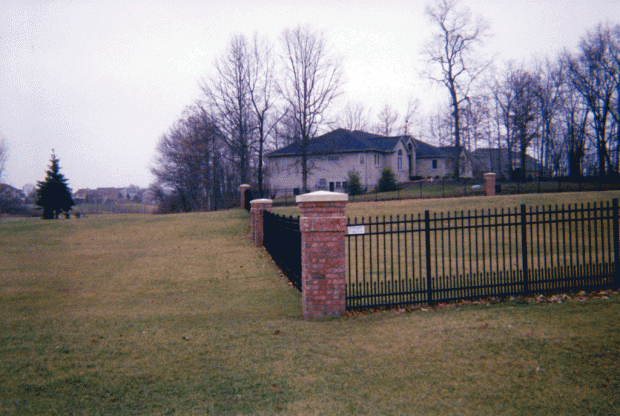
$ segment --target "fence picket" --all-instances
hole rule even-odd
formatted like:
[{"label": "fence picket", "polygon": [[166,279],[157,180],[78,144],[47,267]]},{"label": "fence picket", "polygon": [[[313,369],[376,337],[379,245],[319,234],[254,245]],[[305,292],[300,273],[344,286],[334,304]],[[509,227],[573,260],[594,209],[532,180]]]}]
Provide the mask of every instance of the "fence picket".
[{"label": "fence picket", "polygon": [[613,217],[614,251],[614,264],[615,268],[614,279],[614,290],[616,291],[620,290],[620,239],[619,210],[618,199],[613,199]]},{"label": "fence picket", "polygon": [[295,287],[302,292],[301,269],[301,235],[299,227],[299,218],[280,216],[267,211],[263,211],[264,239],[263,245],[277,264]]},{"label": "fence picket", "polygon": [[522,205],[517,209],[477,211],[438,215],[425,211],[423,216],[403,216],[361,219],[366,233],[359,235],[348,235],[349,265],[355,272],[349,272],[347,299],[347,309],[439,302],[495,296],[525,295],[566,290],[593,289],[620,285],[620,234],[618,200],[610,204],[532,208]]}]

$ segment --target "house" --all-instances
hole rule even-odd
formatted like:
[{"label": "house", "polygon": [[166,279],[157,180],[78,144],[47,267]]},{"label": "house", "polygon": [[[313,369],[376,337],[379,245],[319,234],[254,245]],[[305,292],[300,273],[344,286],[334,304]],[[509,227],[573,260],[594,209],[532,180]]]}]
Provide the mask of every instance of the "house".
[{"label": "house", "polygon": [[94,198],[94,191],[89,189],[82,188],[75,192],[74,192],[72,197],[75,203],[77,204],[88,203],[93,202]]},{"label": "house", "polygon": [[414,143],[416,165],[415,176],[419,178],[442,178],[454,176],[456,158],[459,157],[459,177],[464,178],[472,178],[472,164],[470,154],[464,149],[459,150],[454,146],[436,147],[416,139],[412,139]]},{"label": "house", "polygon": [[[519,152],[510,152],[505,148],[480,148],[471,153],[474,177],[481,178],[486,172],[493,172],[497,174],[500,180],[506,180],[519,179],[521,172],[521,158]],[[526,179],[538,178],[542,170],[540,162],[529,155],[526,155]]]},{"label": "house", "polygon": [[9,185],[0,183],[0,200],[9,201],[14,201],[25,202],[26,196],[24,192]]},{"label": "house", "polygon": [[[454,155],[458,153],[455,149],[434,147],[408,136],[383,136],[366,132],[339,129],[310,140],[307,147],[308,187],[312,190],[346,191],[349,172],[356,171],[363,187],[370,190],[375,188],[384,169],[389,168],[393,171],[398,182],[406,182],[416,177],[440,177],[451,176],[454,169]],[[299,193],[302,184],[301,165],[301,142],[296,142],[290,145],[274,151],[266,155],[270,194],[274,197],[284,192]],[[466,152],[461,152],[463,176],[471,175],[471,165]]]},{"label": "house", "polygon": [[114,188],[98,188],[94,190],[86,188],[82,188],[75,192],[73,195],[74,202],[77,204],[84,203],[90,203],[101,204],[119,202],[123,196],[121,190]]}]

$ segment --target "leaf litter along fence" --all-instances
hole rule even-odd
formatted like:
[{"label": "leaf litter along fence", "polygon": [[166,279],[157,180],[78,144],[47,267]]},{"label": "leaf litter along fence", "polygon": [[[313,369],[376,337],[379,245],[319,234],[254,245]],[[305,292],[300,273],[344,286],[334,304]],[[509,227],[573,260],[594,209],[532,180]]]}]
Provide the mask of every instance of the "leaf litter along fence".
[{"label": "leaf litter along fence", "polygon": [[613,286],[617,291],[620,281],[616,267],[620,262],[620,251],[618,217],[618,199],[602,204],[598,206],[527,208],[523,204],[519,209],[432,215],[427,210],[424,216],[368,220],[349,220],[347,237],[348,273],[346,304],[348,309],[441,302],[496,296],[522,295],[570,290],[589,290]]},{"label": "leaf litter along fence", "polygon": [[302,284],[301,277],[302,273],[301,256],[301,234],[299,226],[299,218],[287,217],[274,214],[268,211],[263,211],[263,245],[278,266],[296,288],[300,291],[302,290]]}]

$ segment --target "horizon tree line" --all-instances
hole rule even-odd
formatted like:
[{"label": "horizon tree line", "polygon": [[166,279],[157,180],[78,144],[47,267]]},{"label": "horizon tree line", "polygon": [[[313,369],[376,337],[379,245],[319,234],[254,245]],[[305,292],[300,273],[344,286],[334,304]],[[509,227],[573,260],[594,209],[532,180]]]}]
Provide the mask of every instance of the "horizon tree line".
[{"label": "horizon tree line", "polygon": [[344,72],[341,59],[331,48],[325,33],[303,25],[283,31],[276,46],[256,33],[250,38],[243,34],[233,34],[224,53],[214,61],[212,73],[200,82],[203,96],[185,109],[182,115],[159,140],[156,159],[152,171],[156,178],[154,186],[172,190],[176,210],[187,211],[220,209],[236,204],[239,184],[248,182],[263,197],[265,172],[264,157],[266,152],[298,141],[302,150],[299,165],[302,176],[302,189],[308,190],[307,176],[313,165],[307,154],[307,142],[329,127],[371,131],[383,135],[411,135],[429,143],[472,151],[480,147],[508,149],[506,161],[516,180],[526,180],[525,161],[528,155],[540,160],[540,176],[618,176],[620,156],[620,25],[601,24],[584,34],[577,52],[565,51],[557,57],[527,64],[510,62],[503,67],[483,55],[484,42],[488,37],[488,26],[481,17],[473,18],[469,10],[456,0],[437,0],[427,6],[427,16],[436,29],[422,52],[428,64],[423,73],[426,78],[442,86],[446,92],[446,104],[430,114],[421,114],[419,99],[410,99],[403,116],[387,102],[373,124],[370,109],[359,103],[342,104]]}]

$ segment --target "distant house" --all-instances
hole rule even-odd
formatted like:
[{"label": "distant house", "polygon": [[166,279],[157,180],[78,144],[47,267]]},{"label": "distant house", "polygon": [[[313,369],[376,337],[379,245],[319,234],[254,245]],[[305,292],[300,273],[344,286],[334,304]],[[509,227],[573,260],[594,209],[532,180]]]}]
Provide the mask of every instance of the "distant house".
[{"label": "distant house", "polygon": [[126,191],[124,194],[124,188],[116,189],[118,188],[99,188],[95,189],[81,188],[73,194],[73,199],[76,204],[85,203],[106,204],[104,203],[122,202],[124,197],[126,197]]},{"label": "distant house", "polygon": [[[518,179],[522,170],[521,167],[521,158],[519,152],[511,152],[507,149],[503,148],[480,148],[472,152],[471,156],[473,167],[473,173],[476,178],[481,179],[484,173],[491,172],[498,174],[500,180],[507,180]],[[526,155],[525,178],[532,179],[538,178],[542,170],[540,162],[529,155]]]},{"label": "distant house", "polygon": [[451,177],[454,175],[456,159],[459,158],[459,177],[464,178],[472,178],[472,167],[471,158],[468,152],[463,149],[459,152],[455,146],[436,147],[415,139],[413,139],[415,146],[416,171],[414,176],[424,178],[440,178]]},{"label": "distant house", "polygon": [[[398,182],[406,182],[417,177],[440,177],[451,176],[454,170],[454,158],[457,152],[454,148],[439,148],[427,144],[408,136],[383,136],[366,132],[339,129],[310,140],[307,147],[308,163],[308,187],[313,190],[346,191],[349,171],[356,171],[364,188],[375,189],[384,168],[389,168],[394,172]],[[268,180],[271,195],[276,196],[285,191],[299,192],[302,183],[301,166],[301,143],[297,142],[267,154]],[[471,176],[471,165],[466,152],[461,152],[461,176]]]},{"label": "distant house", "polygon": [[24,192],[7,184],[0,184],[0,199],[6,201],[13,201],[17,200],[21,202],[25,202],[26,196]]},{"label": "distant house", "polygon": [[73,193],[73,199],[76,204],[88,203],[92,203],[94,200],[94,191],[92,190],[83,188]]}]

